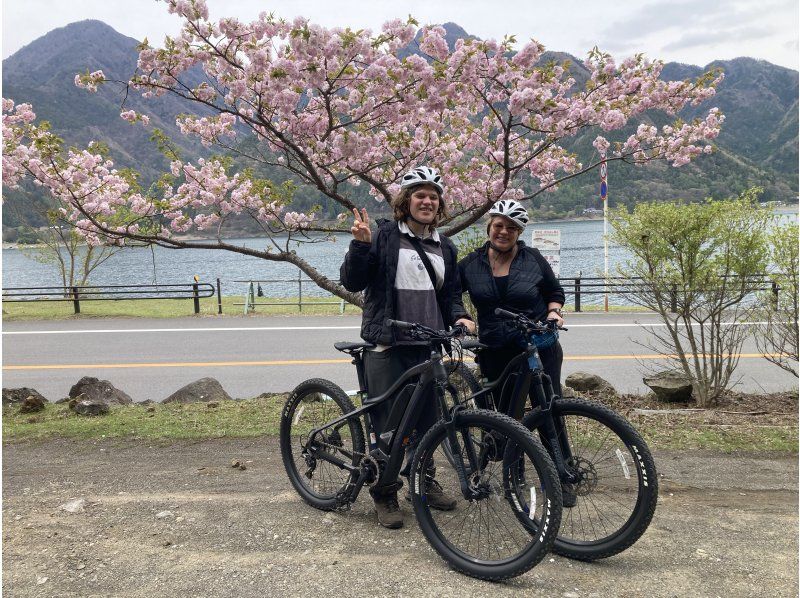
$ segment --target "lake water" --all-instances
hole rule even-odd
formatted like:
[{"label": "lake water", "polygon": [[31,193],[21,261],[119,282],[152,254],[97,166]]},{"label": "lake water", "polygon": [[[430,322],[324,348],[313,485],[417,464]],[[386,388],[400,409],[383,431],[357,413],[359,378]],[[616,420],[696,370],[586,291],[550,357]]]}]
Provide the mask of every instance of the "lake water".
[{"label": "lake water", "polygon": [[[125,248],[102,265],[93,273],[90,283],[98,285],[145,284],[189,284],[196,274],[202,282],[214,282],[219,277],[223,295],[243,295],[248,284],[233,282],[239,280],[254,280],[297,279],[298,271],[293,265],[250,257],[222,250],[180,249],[152,248]],[[532,228],[559,229],[561,233],[560,277],[576,277],[580,271],[584,277],[600,276],[603,271],[603,222],[599,220],[581,221],[549,222],[530,226],[523,239],[530,242]],[[2,282],[4,287],[24,287],[57,286],[61,284],[56,267],[39,263],[30,257],[30,251],[11,248],[2,250]],[[292,243],[292,249],[327,276],[338,279],[339,269],[352,235],[337,235],[336,240],[313,243]],[[262,285],[266,295],[278,297],[297,296],[297,283],[274,283]],[[623,265],[627,256],[621,248],[612,245],[609,249],[610,274],[614,274],[616,265]],[[227,240],[228,242],[256,249],[266,249],[267,240],[255,238]],[[324,295],[311,283],[302,285],[304,295]],[[786,217],[797,220],[796,211]]]}]

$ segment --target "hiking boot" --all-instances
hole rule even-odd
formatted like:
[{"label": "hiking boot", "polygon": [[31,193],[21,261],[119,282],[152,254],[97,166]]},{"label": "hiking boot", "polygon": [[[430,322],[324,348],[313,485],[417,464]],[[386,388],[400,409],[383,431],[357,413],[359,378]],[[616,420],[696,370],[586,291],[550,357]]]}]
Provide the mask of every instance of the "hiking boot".
[{"label": "hiking boot", "polygon": [[375,505],[375,508],[379,524],[384,527],[390,529],[397,529],[403,527],[403,515],[398,503],[396,486],[393,486],[388,489],[377,493],[371,492]]},{"label": "hiking boot", "polygon": [[577,502],[577,497],[576,488],[574,484],[564,482],[561,486],[562,492],[562,504],[563,508],[571,508],[576,506]]},{"label": "hiking boot", "polygon": [[426,494],[427,501],[430,507],[438,510],[447,511],[455,509],[457,504],[457,500],[444,492],[440,484],[434,479],[432,479],[427,482]]}]

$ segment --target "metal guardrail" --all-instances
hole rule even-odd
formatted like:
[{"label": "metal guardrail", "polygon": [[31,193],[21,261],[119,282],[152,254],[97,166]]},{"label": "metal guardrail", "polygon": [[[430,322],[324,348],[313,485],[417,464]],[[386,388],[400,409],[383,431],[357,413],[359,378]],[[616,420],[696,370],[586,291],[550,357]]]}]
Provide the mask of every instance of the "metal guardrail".
[{"label": "metal guardrail", "polygon": [[[303,304],[303,284],[310,283],[315,286],[314,281],[309,278],[304,278],[300,275],[296,278],[291,279],[251,280],[234,280],[233,283],[245,283],[248,285],[245,295],[244,303],[234,303],[233,306],[243,306],[243,313],[246,315],[254,311],[257,306],[298,306],[298,310],[302,312]],[[298,288],[297,301],[289,302],[270,302],[266,301],[260,302],[256,298],[265,296],[261,284],[276,284],[278,283],[286,284],[289,283],[296,283]],[[343,314],[347,303],[344,299],[337,298],[336,300],[330,301],[314,301],[313,305],[339,305],[339,314]],[[337,279],[333,282],[339,282]]]},{"label": "metal guardrail", "polygon": [[[220,278],[216,278],[216,284],[196,282],[185,284],[104,285],[35,287],[10,287],[2,289],[3,302],[48,301],[68,301],[73,303],[75,313],[80,314],[80,303],[84,301],[112,301],[146,299],[192,299],[194,304],[194,314],[200,314],[199,299],[217,296],[218,313],[222,315],[221,290]],[[245,314],[251,313],[257,306],[297,306],[302,313],[304,302],[303,284],[311,284],[316,286],[312,279],[299,276],[291,279],[234,280],[235,283],[244,283],[248,285],[243,303],[233,303],[234,306],[243,306]],[[633,294],[646,287],[640,278],[613,277],[578,277],[558,278],[567,296],[574,296],[574,311],[581,312],[582,297],[589,295],[620,295]],[[279,284],[297,284],[297,300],[288,302],[258,301],[258,297],[264,297],[262,285]],[[752,285],[752,290],[771,290],[776,304],[780,287],[765,274],[749,278],[748,284]],[[339,313],[344,313],[346,302],[342,299],[313,301],[313,305],[339,305]],[[675,285],[671,292],[671,311],[677,311],[678,289]]]},{"label": "metal guardrail", "polygon": [[[566,295],[574,295],[574,312],[581,312],[581,300],[583,295],[617,295],[622,296],[639,292],[647,288],[641,277],[583,277],[579,276],[570,278],[559,278],[560,283],[564,289]],[[748,276],[747,282],[753,291],[762,290],[771,290],[773,294],[773,299],[776,305],[780,288],[778,284],[765,275]],[[673,285],[670,291],[670,303],[671,311],[676,312],[679,294],[678,285]]]},{"label": "metal guardrail", "polygon": [[[105,286],[94,285],[66,287],[62,286],[44,287],[7,287],[2,290],[2,301],[7,302],[50,301],[68,301],[73,303],[75,315],[80,313],[80,303],[86,301],[109,301],[155,299],[193,299],[194,313],[199,315],[200,309],[199,299],[215,296],[214,284],[196,282],[186,284],[105,285]],[[222,314],[219,294],[219,279],[217,279],[218,312]]]},{"label": "metal guardrail", "polygon": [[[234,283],[244,283],[248,285],[243,303],[234,303],[235,306],[243,306],[245,315],[254,311],[257,306],[297,306],[300,312],[303,307],[303,284],[315,284],[311,279],[298,276],[298,278],[253,280],[235,280]],[[584,277],[583,276],[558,278],[567,296],[574,296],[574,312],[582,312],[582,297],[592,295],[609,295],[622,296],[635,293],[646,288],[640,277]],[[262,284],[298,284],[297,300],[290,302],[259,302],[258,297],[264,297]],[[766,275],[759,275],[749,278],[749,284],[754,285],[752,290],[772,290],[775,303],[780,287]],[[338,299],[333,301],[315,301],[314,305],[340,305],[340,313],[344,313],[345,300]],[[670,293],[671,311],[677,311],[678,289],[675,285]]]}]

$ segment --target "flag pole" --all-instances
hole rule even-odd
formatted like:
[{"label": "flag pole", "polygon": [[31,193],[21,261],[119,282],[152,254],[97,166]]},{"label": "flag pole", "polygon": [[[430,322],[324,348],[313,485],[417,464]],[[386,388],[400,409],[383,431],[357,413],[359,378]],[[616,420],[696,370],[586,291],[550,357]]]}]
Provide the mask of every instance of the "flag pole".
[{"label": "flag pole", "polygon": [[604,307],[606,312],[609,312],[608,293],[609,257],[608,252],[608,204],[607,193],[608,189],[607,180],[607,170],[606,155],[603,151],[601,154],[600,173],[601,182],[600,189],[601,199],[603,203],[604,226],[603,227],[604,251]]}]

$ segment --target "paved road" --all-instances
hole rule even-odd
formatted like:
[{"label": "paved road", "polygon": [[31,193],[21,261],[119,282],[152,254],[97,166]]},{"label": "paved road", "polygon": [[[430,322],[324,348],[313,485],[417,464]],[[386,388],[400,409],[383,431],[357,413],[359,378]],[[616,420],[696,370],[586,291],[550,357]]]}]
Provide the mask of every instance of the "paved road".
[{"label": "paved road", "polygon": [[[3,327],[3,387],[33,386],[52,401],[67,395],[69,389],[82,375],[107,379],[138,401],[149,399],[159,401],[187,383],[205,376],[215,377],[233,397],[250,397],[265,392],[287,391],[308,377],[328,377],[348,390],[357,387],[355,373],[344,355],[332,348],[337,340],[358,340],[360,316],[258,317],[156,319],[111,319],[5,323]],[[566,357],[562,375],[581,370],[600,374],[622,392],[645,392],[641,378],[646,369],[657,365],[655,352],[642,346],[649,336],[640,324],[657,324],[657,319],[649,314],[569,314],[566,321],[570,330],[561,336]],[[736,375],[741,376],[740,389],[750,392],[771,392],[796,388],[796,379],[757,356],[754,342],[746,342]]]}]

